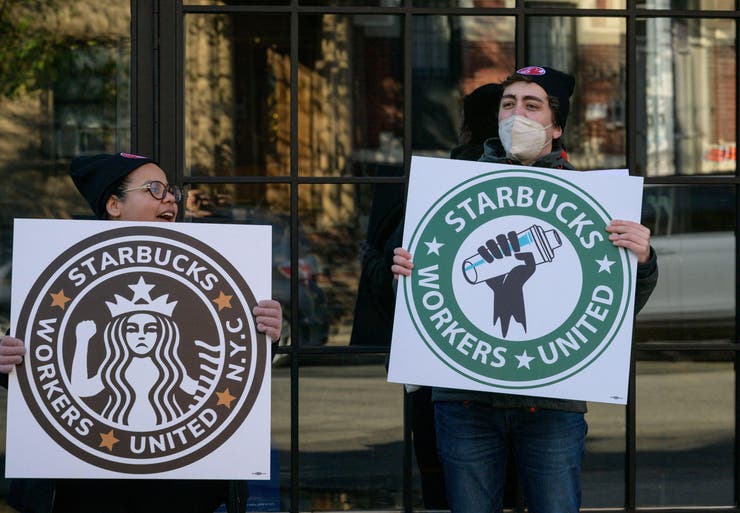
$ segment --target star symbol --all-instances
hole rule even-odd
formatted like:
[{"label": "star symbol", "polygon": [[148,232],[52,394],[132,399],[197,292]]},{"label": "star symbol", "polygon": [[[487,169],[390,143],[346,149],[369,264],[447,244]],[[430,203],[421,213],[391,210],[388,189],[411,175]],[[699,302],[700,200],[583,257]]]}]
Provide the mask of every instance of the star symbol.
[{"label": "star symbol", "polygon": [[611,269],[610,271],[611,266],[616,262],[608,259],[607,255],[604,255],[603,259],[599,260],[596,260],[599,266],[599,273],[603,271],[605,271],[610,274],[611,274]]},{"label": "star symbol", "polygon": [[440,255],[439,253],[439,249],[446,244],[437,242],[436,237],[432,240],[432,242],[423,242],[428,246],[428,250],[427,255],[434,253],[438,256]]},{"label": "star symbol", "polygon": [[65,295],[63,289],[58,292],[59,293],[53,294],[55,293],[50,293],[52,300],[51,306],[57,306],[64,310],[67,302],[68,302],[72,299],[66,296]]},{"label": "star symbol", "polygon": [[218,400],[217,405],[223,405],[230,409],[231,407],[231,403],[236,399],[230,392],[227,387],[223,392],[215,392],[219,399]]},{"label": "star symbol", "polygon": [[142,299],[146,302],[151,302],[150,292],[154,285],[145,283],[143,277],[140,277],[138,282],[134,285],[129,285],[129,287],[134,293],[130,303],[136,303],[138,299]]},{"label": "star symbol", "polygon": [[114,430],[112,429],[107,433],[100,433],[101,441],[98,447],[106,447],[111,453],[113,449],[113,445],[120,441],[114,435]]},{"label": "star symbol", "polygon": [[532,360],[534,360],[534,357],[532,357],[528,356],[527,352],[525,349],[524,352],[520,355],[515,355],[515,357],[519,362],[517,369],[522,367],[526,367],[529,370],[531,370],[529,365]]},{"label": "star symbol", "polygon": [[233,297],[233,295],[226,295],[220,290],[218,298],[214,299],[213,298],[213,302],[217,304],[219,313],[223,308],[232,308],[231,304],[231,300]]}]

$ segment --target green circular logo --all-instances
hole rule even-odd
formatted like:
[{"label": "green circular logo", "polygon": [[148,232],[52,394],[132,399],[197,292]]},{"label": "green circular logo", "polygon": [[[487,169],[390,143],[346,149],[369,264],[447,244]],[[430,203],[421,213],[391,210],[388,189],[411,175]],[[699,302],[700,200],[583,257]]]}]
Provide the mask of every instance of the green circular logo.
[{"label": "green circular logo", "polygon": [[404,283],[407,306],[417,332],[436,356],[455,371],[479,383],[510,389],[533,388],[553,384],[583,370],[607,349],[624,320],[630,295],[630,265],[626,250],[618,249],[609,241],[605,228],[611,219],[604,208],[585,191],[561,178],[531,170],[501,170],[475,177],[452,188],[426,212],[412,234],[409,249],[414,256],[415,272]]}]

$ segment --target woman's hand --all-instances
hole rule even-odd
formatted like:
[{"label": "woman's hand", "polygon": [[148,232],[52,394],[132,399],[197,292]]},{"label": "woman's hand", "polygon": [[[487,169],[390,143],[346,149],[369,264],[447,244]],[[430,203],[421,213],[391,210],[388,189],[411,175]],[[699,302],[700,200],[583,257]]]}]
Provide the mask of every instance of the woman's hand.
[{"label": "woman's hand", "polygon": [[410,276],[414,266],[412,259],[412,256],[406,249],[399,247],[394,249],[393,264],[390,268],[394,275],[394,279],[398,280],[399,275],[406,276]]},{"label": "woman's hand", "polygon": [[23,341],[13,337],[7,336],[3,336],[0,340],[0,373],[9,374],[15,367],[15,366],[21,363],[26,352]]},{"label": "woman's hand", "polygon": [[616,247],[623,247],[635,253],[636,254],[638,263],[646,263],[650,257],[650,237],[651,233],[648,228],[638,223],[632,221],[618,220],[612,220],[610,224],[606,227],[606,231],[610,233],[609,239]]},{"label": "woman's hand", "polygon": [[271,300],[263,300],[259,301],[257,306],[253,309],[253,313],[256,317],[257,329],[268,336],[274,341],[278,341],[281,335],[282,317],[282,307],[278,301],[270,299]]}]

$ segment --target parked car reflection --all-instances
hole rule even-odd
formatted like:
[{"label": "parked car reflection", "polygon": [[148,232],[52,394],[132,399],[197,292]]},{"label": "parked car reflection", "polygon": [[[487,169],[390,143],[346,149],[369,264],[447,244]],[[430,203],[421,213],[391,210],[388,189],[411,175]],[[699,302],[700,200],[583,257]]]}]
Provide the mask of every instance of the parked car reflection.
[{"label": "parked car reflection", "polygon": [[649,185],[645,188],[643,202],[643,221],[652,231],[651,242],[658,256],[660,277],[653,295],[637,318],[637,340],[642,341],[666,342],[677,341],[708,341],[725,342],[734,340],[735,295],[735,194],[732,186],[697,186]]},{"label": "parked car reflection", "polygon": [[[290,279],[293,271],[291,264],[290,219],[289,215],[276,214],[260,208],[233,207],[230,197],[222,194],[211,195],[197,189],[191,189],[188,193],[186,208],[186,217],[196,222],[253,224],[272,225],[272,254],[273,262],[272,285],[272,296],[281,303],[283,310],[283,321],[282,334],[279,345],[288,346],[292,343]],[[298,241],[298,318],[295,323],[301,346],[319,346],[327,342],[329,332],[330,316],[326,294],[319,286],[317,279],[323,271],[320,260],[312,250],[308,239],[299,226]],[[285,361],[285,355],[276,355],[275,364]]]}]

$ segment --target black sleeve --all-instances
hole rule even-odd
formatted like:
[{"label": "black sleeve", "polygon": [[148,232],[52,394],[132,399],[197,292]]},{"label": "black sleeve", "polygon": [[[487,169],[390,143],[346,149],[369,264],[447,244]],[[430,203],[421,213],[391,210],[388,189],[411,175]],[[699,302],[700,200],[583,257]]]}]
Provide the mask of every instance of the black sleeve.
[{"label": "black sleeve", "polygon": [[658,277],[658,272],[657,255],[651,246],[649,260],[643,264],[638,264],[637,273],[635,303],[634,314],[638,314],[647,302],[657,283]]}]

